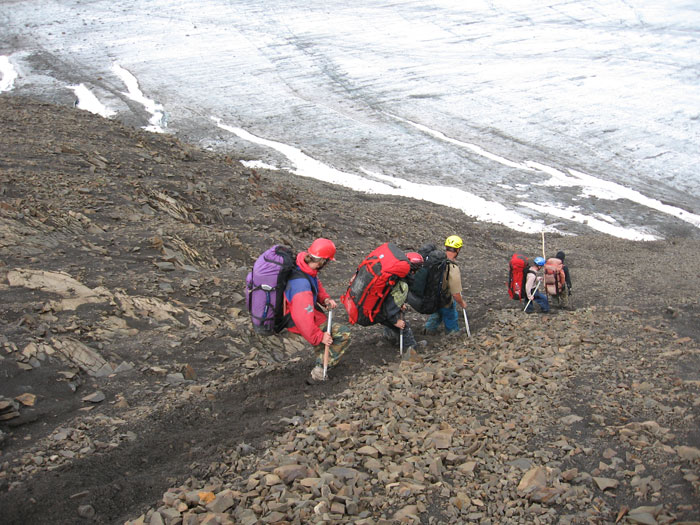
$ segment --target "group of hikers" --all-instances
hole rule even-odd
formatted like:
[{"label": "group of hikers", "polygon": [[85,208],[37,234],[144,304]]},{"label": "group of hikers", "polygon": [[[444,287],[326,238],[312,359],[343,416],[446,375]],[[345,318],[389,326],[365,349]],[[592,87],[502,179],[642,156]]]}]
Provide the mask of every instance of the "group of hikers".
[{"label": "group of hikers", "polygon": [[[542,256],[531,259],[519,254],[513,254],[509,264],[509,272],[508,291],[512,299],[527,301],[524,311],[531,314],[535,311],[534,304],[538,304],[541,313],[551,313],[548,296],[555,297],[558,308],[571,309],[571,300],[572,290],[570,273],[568,267],[565,263],[565,252],[559,251],[554,258],[546,259]],[[540,291],[540,284],[544,284],[544,291]]]},{"label": "group of hikers", "polygon": [[[462,295],[461,273],[455,261],[463,245],[462,238],[453,234],[444,241],[444,250],[429,243],[417,251],[405,252],[392,243],[384,243],[368,255],[359,266],[340,302],[347,312],[349,323],[364,326],[383,325],[383,337],[400,345],[403,354],[409,355],[427,342],[417,340],[404,314],[409,305],[418,313],[429,315],[422,333],[436,336],[442,325],[447,337],[460,333],[458,305],[462,310],[467,330],[469,330],[465,301]],[[246,300],[254,330],[267,335],[285,330],[302,337],[312,346],[317,359],[306,382],[313,384],[327,380],[329,369],[336,365],[351,342],[349,325],[332,322],[332,314],[339,304],[326,292],[318,273],[330,262],[335,260],[336,246],[330,239],[318,238],[306,250],[295,254],[287,247],[275,245],[259,256],[247,278]],[[536,303],[544,314],[550,310],[547,294],[556,297],[560,307],[568,307],[572,287],[569,272],[564,262],[565,252],[559,252],[555,258],[546,260],[542,257],[528,258],[515,254],[510,262],[509,292],[514,299],[527,301],[526,312],[531,313]],[[542,278],[539,270],[550,264],[556,267]],[[545,291],[538,290],[543,281],[545,285]],[[549,273],[554,275],[552,284]]]}]

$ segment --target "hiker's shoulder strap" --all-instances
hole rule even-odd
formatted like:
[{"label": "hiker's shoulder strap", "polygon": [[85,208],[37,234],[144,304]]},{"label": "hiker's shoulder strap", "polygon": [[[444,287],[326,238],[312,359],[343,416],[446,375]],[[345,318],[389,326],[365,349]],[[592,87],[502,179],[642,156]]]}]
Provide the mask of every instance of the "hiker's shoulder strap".
[{"label": "hiker's shoulder strap", "polygon": [[448,258],[446,259],[445,268],[445,280],[449,279],[450,271],[453,267],[459,270],[459,268],[456,262]]},{"label": "hiker's shoulder strap", "polygon": [[291,284],[291,288],[296,288],[296,291],[300,291],[300,286],[302,290],[305,286],[302,284],[297,284],[292,282],[299,280],[308,282],[309,287],[314,294],[318,294],[318,286],[315,281],[311,276],[304,272],[296,265],[291,271],[289,276],[287,280],[287,285]]}]

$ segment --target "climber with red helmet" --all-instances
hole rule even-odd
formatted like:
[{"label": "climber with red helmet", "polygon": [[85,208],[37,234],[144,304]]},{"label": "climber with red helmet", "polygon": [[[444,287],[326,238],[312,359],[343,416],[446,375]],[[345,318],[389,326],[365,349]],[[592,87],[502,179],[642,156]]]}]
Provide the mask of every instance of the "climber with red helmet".
[{"label": "climber with red helmet", "polygon": [[376,318],[376,322],[383,325],[385,339],[393,343],[398,343],[403,330],[403,340],[406,357],[411,357],[411,351],[418,346],[427,345],[426,341],[417,342],[414,336],[408,321],[403,318],[403,313],[407,307],[407,297],[411,279],[417,270],[423,266],[424,261],[423,256],[416,252],[405,253],[410,263],[410,271],[407,277],[398,281],[387,295]]},{"label": "climber with red helmet", "polygon": [[324,369],[324,358],[325,346],[329,348],[329,367],[335,366],[349,344],[350,331],[348,327],[332,322],[331,333],[327,331],[327,315],[316,306],[320,304],[331,310],[336,308],[337,304],[327,293],[318,277],[318,272],[325,267],[328,262],[335,260],[336,248],[331,240],[323,238],[315,239],[307,250],[299,253],[296,258],[296,267],[288,281],[285,290],[285,308],[291,318],[287,327],[288,331],[299,334],[314,347],[316,362],[308,382],[313,383],[325,380]]}]

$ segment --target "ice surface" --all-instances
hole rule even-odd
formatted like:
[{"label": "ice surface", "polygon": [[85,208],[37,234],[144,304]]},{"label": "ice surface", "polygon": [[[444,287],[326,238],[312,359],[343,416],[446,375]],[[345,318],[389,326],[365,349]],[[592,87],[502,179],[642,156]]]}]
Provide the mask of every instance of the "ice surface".
[{"label": "ice surface", "polygon": [[[0,4],[3,31],[0,35],[0,89],[72,103],[117,111],[116,118],[156,131],[167,131],[205,147],[242,152],[255,166],[285,169],[376,191],[412,196],[412,191],[449,205],[478,217],[528,231],[539,227],[577,234],[593,229],[628,238],[655,238],[678,234],[700,235],[700,173],[696,170],[700,154],[700,65],[700,5],[682,0],[565,0],[538,2],[503,0],[464,2],[454,0],[344,1],[110,0],[51,0],[37,8],[35,2],[19,0]],[[455,189],[471,206],[454,202]],[[86,88],[69,98],[71,85]]]}]

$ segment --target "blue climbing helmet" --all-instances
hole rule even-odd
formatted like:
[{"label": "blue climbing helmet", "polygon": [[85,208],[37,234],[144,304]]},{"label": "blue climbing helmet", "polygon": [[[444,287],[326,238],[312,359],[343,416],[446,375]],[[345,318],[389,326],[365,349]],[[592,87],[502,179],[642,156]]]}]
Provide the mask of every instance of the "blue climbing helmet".
[{"label": "blue climbing helmet", "polygon": [[541,267],[545,265],[545,259],[542,257],[537,257],[534,259],[534,263],[538,266]]}]

